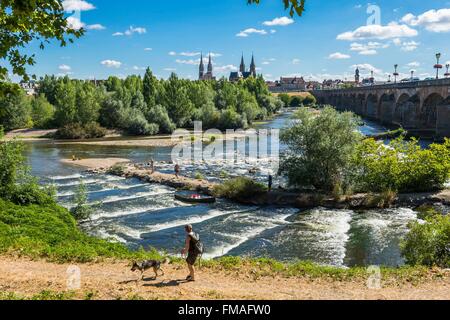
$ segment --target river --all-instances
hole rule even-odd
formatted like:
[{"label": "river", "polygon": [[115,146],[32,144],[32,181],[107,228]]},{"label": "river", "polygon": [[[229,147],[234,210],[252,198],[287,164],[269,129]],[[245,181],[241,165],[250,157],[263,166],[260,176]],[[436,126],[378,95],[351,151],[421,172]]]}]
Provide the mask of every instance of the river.
[{"label": "river", "polygon": [[[328,210],[321,208],[303,211],[290,208],[244,206],[221,200],[212,205],[188,205],[174,199],[174,188],[144,183],[135,179],[127,179],[104,175],[86,174],[79,168],[63,164],[59,160],[69,158],[74,154],[82,158],[120,157],[143,163],[154,157],[159,171],[172,171],[172,165],[160,163],[170,160],[171,148],[116,147],[56,144],[44,141],[27,143],[26,153],[34,175],[38,176],[44,183],[53,183],[58,189],[58,203],[68,208],[73,206],[74,194],[81,180],[88,188],[89,202],[95,205],[95,213],[90,221],[82,224],[82,228],[90,234],[120,242],[134,249],[152,247],[176,255],[184,244],[183,226],[189,223],[201,234],[206,250],[205,257],[212,258],[228,255],[275,258],[284,261],[308,260],[327,265],[342,266],[355,266],[378,265],[397,266],[403,264],[399,248],[399,241],[407,232],[408,222],[418,219],[415,212],[407,208],[384,210],[373,210],[361,212],[346,210]],[[221,180],[224,176],[231,177],[249,175],[250,165],[226,165],[220,162],[209,165],[183,166],[183,174],[194,176],[198,171],[209,180]],[[279,129],[286,126],[290,117],[288,113],[258,127]],[[361,131],[366,134],[376,134],[386,130],[373,122],[366,122]],[[254,177],[262,180],[267,178],[269,168],[261,165]]]}]

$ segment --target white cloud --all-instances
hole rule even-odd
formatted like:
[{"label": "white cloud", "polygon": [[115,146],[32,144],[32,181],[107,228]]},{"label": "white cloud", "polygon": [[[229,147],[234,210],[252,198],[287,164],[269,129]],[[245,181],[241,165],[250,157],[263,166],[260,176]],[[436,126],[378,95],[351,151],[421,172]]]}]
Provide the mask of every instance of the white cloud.
[{"label": "white cloud", "polygon": [[288,17],[278,17],[280,18],[276,18],[270,21],[267,21],[263,22],[263,25],[270,26],[286,26],[294,23],[294,20]]},{"label": "white cloud", "polygon": [[104,30],[107,28],[100,24],[94,24],[92,25],[87,25],[86,28],[88,30]]},{"label": "white cloud", "polygon": [[105,60],[101,62],[101,64],[109,68],[120,68],[122,65],[122,63],[118,61],[114,60]]},{"label": "white cloud", "polygon": [[90,3],[87,2],[82,0],[64,0],[62,3],[63,7],[66,12],[81,11],[87,11],[95,9],[95,6]]},{"label": "white cloud", "polygon": [[190,57],[198,56],[202,53],[198,52],[182,52],[178,55]]},{"label": "white cloud", "polygon": [[296,65],[300,64],[300,59],[296,58],[292,60],[292,64]]},{"label": "white cloud", "polygon": [[164,71],[173,72],[177,71],[176,70],[176,68],[164,68]]},{"label": "white cloud", "polygon": [[113,33],[113,36],[131,36],[134,34],[143,34],[147,33],[147,32],[146,28],[140,27],[136,27],[130,26],[129,29],[124,32],[119,32]]},{"label": "white cloud", "polygon": [[79,18],[73,17],[68,17],[67,20],[67,24],[68,28],[75,30],[79,30],[85,27],[85,24],[78,19]]},{"label": "white cloud", "polygon": [[416,50],[419,46],[421,44],[415,41],[403,41],[400,39],[394,39],[393,42],[396,46],[401,47],[402,52],[403,51],[410,52]]},{"label": "white cloud", "polygon": [[413,29],[406,25],[400,25],[396,23],[391,23],[385,26],[379,25],[369,25],[360,27],[353,31],[346,32],[338,35],[336,39],[340,40],[353,41],[357,40],[374,39],[379,39],[381,40],[394,38],[413,37],[417,36],[418,34],[417,30]]},{"label": "white cloud", "polygon": [[145,67],[133,66],[133,68],[132,69],[136,71],[142,71],[147,69]]},{"label": "white cloud", "polygon": [[238,67],[230,64],[230,65],[219,66],[214,68],[214,71],[218,73],[226,73],[239,70],[238,69]]},{"label": "white cloud", "polygon": [[339,52],[334,53],[330,54],[328,58],[330,59],[334,59],[338,60],[343,59],[347,59],[351,58],[351,56],[346,54],[343,54]]},{"label": "white cloud", "polygon": [[389,47],[389,44],[385,43],[375,42],[369,42],[365,44],[357,43],[359,42],[353,42],[355,43],[351,43],[350,48],[351,51],[355,51],[359,53],[361,55],[374,55],[378,53],[377,49],[384,49]]},{"label": "white cloud", "polygon": [[416,67],[414,68],[420,67],[421,64],[419,62],[415,61],[411,62],[406,65],[409,67]]},{"label": "white cloud", "polygon": [[64,72],[66,72],[71,71],[71,67],[67,65],[63,64],[64,65],[61,65],[57,68],[60,70]]},{"label": "white cloud", "polygon": [[375,73],[373,74],[383,75],[383,71],[382,70],[377,68],[372,65],[367,63],[362,63],[364,64],[356,64],[351,66],[352,70],[353,69],[359,68],[361,72],[362,71],[370,72],[372,71]]},{"label": "white cloud", "polygon": [[175,62],[179,64],[196,65],[198,65],[200,63],[200,59],[194,59],[196,60],[192,59],[186,60],[176,59]]},{"label": "white cloud", "polygon": [[178,54],[176,52],[172,51],[168,53],[170,56],[175,56]]},{"label": "white cloud", "polygon": [[263,29],[249,28],[240,32],[235,36],[240,37],[247,37],[251,34],[267,35],[267,31]]},{"label": "white cloud", "polygon": [[153,49],[151,48],[144,48],[144,51],[153,51]]},{"label": "white cloud", "polygon": [[434,10],[430,10],[418,16],[409,13],[402,18],[402,22],[403,22],[411,26],[420,26],[425,27],[426,30],[433,32],[450,32],[450,8],[443,8],[445,9]]}]

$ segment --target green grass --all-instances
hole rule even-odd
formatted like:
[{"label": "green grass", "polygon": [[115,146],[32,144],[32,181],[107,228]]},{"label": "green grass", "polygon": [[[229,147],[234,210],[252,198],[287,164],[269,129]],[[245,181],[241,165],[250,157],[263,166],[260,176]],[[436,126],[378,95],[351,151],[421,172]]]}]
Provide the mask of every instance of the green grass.
[{"label": "green grass", "polygon": [[20,206],[0,199],[0,253],[10,253],[35,258],[44,258],[50,261],[62,263],[67,262],[77,262],[82,263],[95,261],[106,258],[127,259],[153,259],[162,257],[154,250],[147,252],[143,250],[131,251],[123,245],[88,236],[79,229],[75,220],[68,210],[55,204],[43,206],[36,205]]}]

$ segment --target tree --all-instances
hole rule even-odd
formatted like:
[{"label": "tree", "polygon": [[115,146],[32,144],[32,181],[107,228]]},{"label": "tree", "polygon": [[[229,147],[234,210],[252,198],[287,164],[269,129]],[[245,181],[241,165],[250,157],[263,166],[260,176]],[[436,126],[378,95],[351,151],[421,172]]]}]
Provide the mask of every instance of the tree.
[{"label": "tree", "polygon": [[341,187],[346,183],[347,171],[351,169],[351,160],[357,145],[363,136],[358,132],[359,118],[351,112],[339,113],[331,107],[327,107],[317,116],[305,109],[300,109],[295,115],[294,123],[282,133],[281,140],[290,147],[281,163],[281,172],[287,174],[290,185],[298,187],[313,187],[318,190],[333,191],[336,186]]},{"label": "tree", "polygon": [[74,123],[77,115],[76,98],[76,91],[75,84],[67,77],[66,77],[56,85],[55,94],[55,109],[56,107],[55,118],[56,124],[58,127],[62,127],[66,125]]},{"label": "tree", "polygon": [[8,93],[2,98],[0,98],[0,123],[4,128],[7,131],[24,128],[27,127],[31,127],[32,123],[31,118],[31,107],[30,100],[23,91],[19,90],[20,91],[16,91]]},{"label": "tree", "polygon": [[87,82],[82,83],[78,83],[76,87],[76,112],[75,116],[73,120],[78,123],[85,125],[92,122],[96,122],[98,120],[99,114],[101,96],[93,85]]},{"label": "tree", "polygon": [[45,129],[51,127],[51,123],[54,117],[55,109],[53,105],[48,102],[45,96],[42,94],[32,100],[32,119],[34,128]]},{"label": "tree", "polygon": [[[26,67],[35,64],[35,55],[27,55],[20,50],[32,42],[38,42],[41,49],[44,49],[46,43],[53,39],[57,41],[59,45],[66,46],[68,42],[73,42],[75,38],[79,38],[84,33],[83,29],[77,30],[71,29],[64,15],[64,9],[61,0],[2,0],[0,3],[0,60],[7,60],[11,66],[12,73],[20,76],[26,81],[30,79],[26,71]],[[5,92],[10,89],[5,83],[7,80],[8,68],[0,66],[0,94]]]},{"label": "tree", "polygon": [[[305,9],[305,4],[306,0],[282,0],[283,3],[285,8],[290,10],[290,16],[292,17],[296,14],[300,16],[302,15]],[[258,4],[260,3],[260,0],[248,0],[248,3],[251,4],[255,3]]]},{"label": "tree", "polygon": [[185,126],[190,121],[193,111],[193,106],[189,98],[187,87],[184,81],[179,79],[173,72],[169,79],[165,84],[165,96],[164,101],[166,109],[168,112],[170,117],[175,124],[180,128]]}]

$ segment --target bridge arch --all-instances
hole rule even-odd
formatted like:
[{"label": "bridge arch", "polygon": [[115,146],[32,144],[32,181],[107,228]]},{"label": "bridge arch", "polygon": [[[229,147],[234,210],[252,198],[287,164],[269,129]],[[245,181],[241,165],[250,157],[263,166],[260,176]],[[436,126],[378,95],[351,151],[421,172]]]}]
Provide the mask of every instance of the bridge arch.
[{"label": "bridge arch", "polygon": [[389,124],[393,122],[393,120],[396,108],[396,104],[395,95],[386,93],[380,97],[380,101],[378,111],[378,116],[380,120],[384,123],[385,123]]},{"label": "bridge arch", "polygon": [[421,111],[419,115],[419,124],[421,129],[427,129],[436,130],[437,122],[437,112],[439,107],[442,106],[445,99],[440,94],[436,93],[432,93],[425,98],[422,107]]},{"label": "bridge arch", "polygon": [[378,98],[376,94],[370,94],[367,96],[366,103],[366,110],[365,114],[368,118],[377,119],[378,119]]},{"label": "bridge arch", "polygon": [[418,94],[414,94],[413,96],[409,96],[408,94],[404,93],[399,98],[397,101],[395,110],[394,115],[394,123],[402,125],[405,129],[417,129],[418,125],[417,121],[421,103],[420,98]]}]

